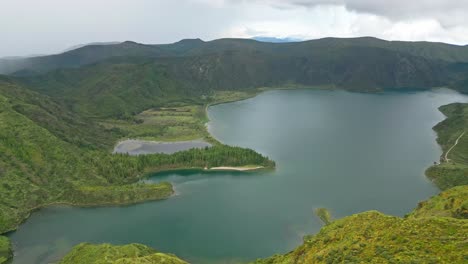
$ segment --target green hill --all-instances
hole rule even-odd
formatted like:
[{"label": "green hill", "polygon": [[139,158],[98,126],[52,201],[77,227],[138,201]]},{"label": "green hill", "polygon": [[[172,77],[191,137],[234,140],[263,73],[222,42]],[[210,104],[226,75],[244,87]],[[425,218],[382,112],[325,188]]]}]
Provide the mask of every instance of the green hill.
[{"label": "green hill", "polygon": [[437,216],[446,217],[450,217],[462,219],[468,219],[468,186],[466,185],[451,188],[428,200],[423,202],[419,203],[417,208],[412,212],[408,216],[412,218],[424,217]]},{"label": "green hill", "polygon": [[123,264],[128,263],[139,264],[148,263],[181,264],[186,264],[188,263],[173,255],[169,254],[160,253],[146,246],[139,244],[133,244],[121,246],[115,246],[108,244],[95,245],[84,243],[74,247],[72,251],[65,256],[61,261],[60,264],[90,263],[103,264]]}]

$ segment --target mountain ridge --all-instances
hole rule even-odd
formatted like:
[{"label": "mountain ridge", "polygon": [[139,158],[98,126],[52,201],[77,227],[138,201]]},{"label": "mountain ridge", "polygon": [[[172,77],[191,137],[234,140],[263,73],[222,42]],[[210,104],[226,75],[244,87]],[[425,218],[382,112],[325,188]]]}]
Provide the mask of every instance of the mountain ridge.
[{"label": "mountain ridge", "polygon": [[100,45],[89,45],[58,54],[28,58],[23,58],[18,60],[0,61],[0,74],[12,74],[21,70],[26,70],[36,73],[43,73],[60,68],[77,67],[91,64],[114,57],[126,56],[149,57],[188,56],[201,56],[216,52],[251,50],[271,54],[279,53],[283,55],[298,56],[308,56],[310,51],[318,49],[324,49],[354,46],[370,47],[379,47],[384,49],[406,53],[411,55],[451,62],[468,62],[468,47],[436,42],[419,42],[389,41],[371,37],[347,38],[335,38],[330,37],[298,42],[274,43],[257,41],[252,39],[224,38],[205,42],[199,39],[183,40],[170,44],[143,44],[131,41],[126,41],[118,44]]}]

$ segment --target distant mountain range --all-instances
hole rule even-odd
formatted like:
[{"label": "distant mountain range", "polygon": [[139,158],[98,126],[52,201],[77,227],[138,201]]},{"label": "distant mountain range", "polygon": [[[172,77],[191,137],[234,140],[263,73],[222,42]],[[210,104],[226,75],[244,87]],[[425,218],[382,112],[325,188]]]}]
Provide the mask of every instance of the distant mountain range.
[{"label": "distant mountain range", "polygon": [[441,43],[389,41],[368,37],[358,38],[328,38],[299,42],[276,43],[262,42],[250,39],[222,39],[206,42],[199,39],[186,39],[172,44],[146,45],[130,41],[114,44],[93,44],[68,51],[61,54],[0,62],[0,72],[11,75],[29,88],[51,96],[66,98],[77,109],[91,115],[112,116],[137,112],[155,105],[177,100],[192,100],[219,90],[250,90],[260,87],[304,87],[337,88],[356,91],[377,91],[387,89],[429,89],[435,87],[448,87],[468,93],[468,47]]}]

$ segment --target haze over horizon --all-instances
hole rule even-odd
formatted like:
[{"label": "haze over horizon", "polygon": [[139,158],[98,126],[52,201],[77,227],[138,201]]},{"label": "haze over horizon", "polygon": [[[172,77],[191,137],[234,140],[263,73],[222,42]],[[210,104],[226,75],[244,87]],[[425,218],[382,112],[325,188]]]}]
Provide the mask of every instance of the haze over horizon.
[{"label": "haze over horizon", "polygon": [[4,41],[0,45],[0,57],[58,53],[77,45],[96,42],[124,41],[129,40],[141,43],[154,44],[171,43],[188,38],[200,38],[206,41],[221,38],[250,38],[260,36],[275,38],[286,38],[306,40],[327,37],[354,37],[371,36],[387,40],[420,41],[432,41],[463,45],[468,44],[468,0],[458,0],[441,1],[427,0],[411,2],[401,0],[381,3],[369,0],[255,0],[251,1],[233,0],[184,0],[178,1],[152,0],[109,0],[97,1],[85,0],[76,2],[53,0],[35,1],[18,0],[1,2],[0,32]]}]

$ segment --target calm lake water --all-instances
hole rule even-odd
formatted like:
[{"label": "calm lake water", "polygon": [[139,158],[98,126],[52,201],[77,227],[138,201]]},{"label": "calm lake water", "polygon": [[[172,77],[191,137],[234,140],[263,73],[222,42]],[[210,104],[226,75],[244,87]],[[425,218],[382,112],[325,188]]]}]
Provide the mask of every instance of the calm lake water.
[{"label": "calm lake water", "polygon": [[190,149],[195,148],[202,148],[211,146],[212,145],[201,140],[184,141],[172,142],[160,142],[140,140],[129,139],[120,142],[116,145],[114,149],[114,153],[127,153],[130,155],[136,155],[158,153],[162,153],[171,154],[176,152]]},{"label": "calm lake water", "polygon": [[153,181],[167,180],[174,183],[177,195],[165,201],[151,202],[127,207],[89,208],[53,207],[35,213],[11,235],[16,251],[15,263],[45,263],[57,260],[75,244],[85,241],[97,243],[107,242],[121,244],[136,242],[146,244],[162,252],[171,252],[194,263],[235,263],[289,251],[300,244],[304,235],[318,232],[322,223],[313,215],[314,208],[327,207],[336,218],[368,210],[378,210],[388,214],[402,216],[414,208],[418,202],[436,194],[438,190],[424,177],[424,170],[440,157],[441,152],[431,128],[445,117],[436,109],[441,105],[457,101],[467,101],[467,97],[448,90],[429,92],[366,94],[331,91],[295,90],[291,91],[269,91],[249,100],[214,106],[209,109],[209,130],[218,139],[228,144],[252,148],[274,159],[278,165],[275,171],[254,173],[214,172],[204,173],[192,171],[173,172],[154,175]]}]

